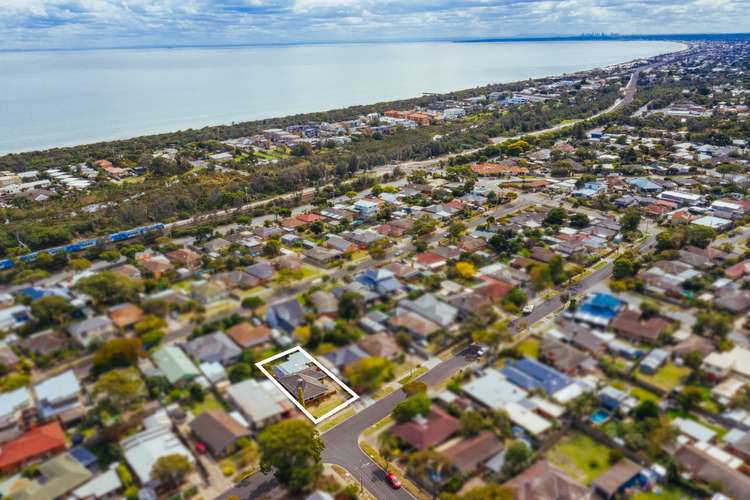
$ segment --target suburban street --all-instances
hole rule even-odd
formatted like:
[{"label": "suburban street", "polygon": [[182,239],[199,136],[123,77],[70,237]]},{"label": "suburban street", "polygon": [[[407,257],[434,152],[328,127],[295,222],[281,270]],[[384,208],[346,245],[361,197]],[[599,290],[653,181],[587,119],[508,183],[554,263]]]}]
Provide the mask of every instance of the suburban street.
[{"label": "suburban street", "polygon": [[[359,448],[358,439],[362,432],[390,414],[394,406],[405,399],[403,391],[397,390],[321,435],[326,447],[322,456],[323,462],[342,466],[371,493],[378,498],[410,499],[412,495],[403,489],[399,490],[392,490],[385,481],[385,471],[376,464]],[[218,498],[225,500],[234,494],[243,500],[263,498],[265,494],[270,498],[279,498],[285,493],[278,486],[272,475],[256,473]],[[431,386],[435,386],[476,361],[476,351],[479,346],[472,345],[455,356],[438,365],[417,379]],[[513,332],[524,330],[523,323],[529,327],[565,305],[559,294],[537,305],[529,315],[515,320],[508,325]],[[575,294],[582,294],[611,276],[614,263],[608,262],[605,266],[593,272],[569,289]],[[639,245],[639,251],[643,252],[651,248],[655,243],[655,237],[650,237]]]}]

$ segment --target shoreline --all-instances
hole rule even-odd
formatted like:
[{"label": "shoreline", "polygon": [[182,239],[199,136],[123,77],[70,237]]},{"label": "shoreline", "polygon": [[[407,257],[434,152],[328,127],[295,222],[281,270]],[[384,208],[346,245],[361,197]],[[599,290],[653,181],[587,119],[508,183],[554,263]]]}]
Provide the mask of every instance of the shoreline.
[{"label": "shoreline", "polygon": [[[236,120],[228,119],[207,120],[200,125],[161,129],[157,130],[158,126],[151,130],[146,127],[144,132],[135,134],[112,135],[99,139],[86,140],[39,147],[35,149],[12,150],[0,153],[0,158],[15,155],[42,154],[54,151],[69,150],[81,147],[112,144],[147,138],[154,138],[184,132],[226,127],[236,125],[250,125],[277,120],[284,120],[292,117],[344,111],[354,108],[373,107],[389,104],[395,105],[420,98],[429,93],[441,95],[470,92],[496,85],[511,85],[529,80],[535,81],[563,77],[577,73],[600,70],[608,70],[640,61],[649,60],[669,54],[679,53],[690,49],[691,43],[663,40],[609,40],[597,39],[553,40],[538,39],[531,41],[518,40],[513,43],[528,43],[532,42],[547,43],[554,41],[567,42],[600,42],[609,43],[622,41],[627,43],[642,42],[668,43],[674,45],[674,50],[667,50],[645,57],[638,57],[604,66],[596,66],[541,76],[483,83],[468,87],[432,92],[424,92],[420,95],[390,98],[373,102],[348,104],[326,109],[304,110],[297,112]],[[435,41],[433,42],[392,42],[396,44],[403,43],[455,43]],[[242,47],[216,47],[223,50]],[[271,47],[283,47],[289,45],[275,45]],[[166,46],[154,49],[167,50]],[[496,43],[488,40],[488,44]],[[225,114],[231,114],[228,110]]]}]

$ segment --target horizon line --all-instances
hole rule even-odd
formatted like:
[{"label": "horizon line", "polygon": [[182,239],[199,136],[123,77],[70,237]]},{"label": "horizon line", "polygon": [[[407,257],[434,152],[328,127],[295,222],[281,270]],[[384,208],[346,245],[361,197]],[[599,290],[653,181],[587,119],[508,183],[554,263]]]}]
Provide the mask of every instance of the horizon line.
[{"label": "horizon line", "polygon": [[697,32],[691,33],[631,34],[607,33],[587,33],[572,35],[551,34],[547,35],[526,35],[467,37],[435,37],[392,39],[366,39],[345,41],[341,40],[321,40],[278,42],[250,42],[215,44],[202,44],[198,43],[182,44],[119,45],[90,47],[0,48],[0,53],[27,52],[54,52],[77,51],[121,50],[198,49],[260,47],[280,47],[314,45],[378,44],[418,43],[433,42],[460,43],[492,43],[534,41],[549,41],[642,40],[662,39],[666,41],[679,41],[683,39],[690,39],[694,41],[703,37],[730,37],[737,36],[750,37],[750,32]]}]

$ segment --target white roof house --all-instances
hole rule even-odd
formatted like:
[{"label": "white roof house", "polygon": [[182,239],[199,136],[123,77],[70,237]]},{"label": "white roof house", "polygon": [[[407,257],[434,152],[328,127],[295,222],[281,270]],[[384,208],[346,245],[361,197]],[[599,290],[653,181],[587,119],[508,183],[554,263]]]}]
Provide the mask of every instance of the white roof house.
[{"label": "white roof house", "polygon": [[465,393],[473,399],[487,407],[495,410],[506,408],[509,404],[518,402],[526,398],[527,392],[515,385],[509,382],[501,373],[494,369],[488,369],[483,376],[464,385],[462,388]]},{"label": "white roof house", "polygon": [[724,218],[713,216],[704,216],[692,221],[692,225],[693,224],[706,227],[719,231],[725,230],[731,227],[732,221]]},{"label": "white roof house", "polygon": [[105,472],[98,475],[72,492],[72,496],[77,499],[104,498],[117,492],[123,486],[115,469],[111,468]]},{"label": "white roof house", "polygon": [[142,484],[151,486],[155,485],[151,477],[152,468],[159,458],[167,455],[178,454],[184,455],[191,463],[195,462],[194,457],[177,436],[172,431],[170,426],[154,421],[153,426],[122,441],[121,445],[124,451],[123,456]]},{"label": "white roof house", "polygon": [[732,350],[723,352],[715,352],[708,355],[703,361],[703,367],[706,372],[721,379],[730,373],[734,373],[750,380],[750,350],[742,347],[736,346]]},{"label": "white roof house", "polygon": [[551,423],[527,408],[517,403],[510,403],[504,408],[511,421],[524,429],[532,435],[538,435],[542,434],[552,427]]},{"label": "white roof house", "polygon": [[61,374],[48,379],[35,385],[34,388],[41,416],[45,419],[47,419],[81,406],[81,402],[79,397],[81,390],[80,384],[72,369]]},{"label": "white roof house", "polygon": [[249,379],[230,386],[227,390],[229,396],[245,417],[249,420],[251,425],[258,427],[262,426],[268,421],[278,418],[291,408],[291,404],[285,395],[269,380],[257,381],[253,379]]},{"label": "white roof house", "polygon": [[694,441],[701,442],[710,442],[714,440],[717,432],[691,419],[675,418],[672,422],[672,424],[679,429],[680,433],[688,437]]}]

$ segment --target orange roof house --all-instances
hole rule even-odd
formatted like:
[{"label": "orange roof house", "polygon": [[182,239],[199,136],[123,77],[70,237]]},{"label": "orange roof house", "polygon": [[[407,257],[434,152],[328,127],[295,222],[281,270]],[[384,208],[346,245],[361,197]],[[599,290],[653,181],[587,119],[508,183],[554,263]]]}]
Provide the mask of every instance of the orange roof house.
[{"label": "orange roof house", "polygon": [[55,421],[49,424],[30,430],[15,440],[11,441],[0,446],[0,472],[9,472],[17,469],[29,461],[46,457],[64,451],[66,447],[65,435],[60,423]]},{"label": "orange roof house", "polygon": [[122,329],[129,327],[141,320],[144,316],[143,310],[137,305],[130,303],[124,303],[110,308],[108,312],[111,320],[116,327]]}]

